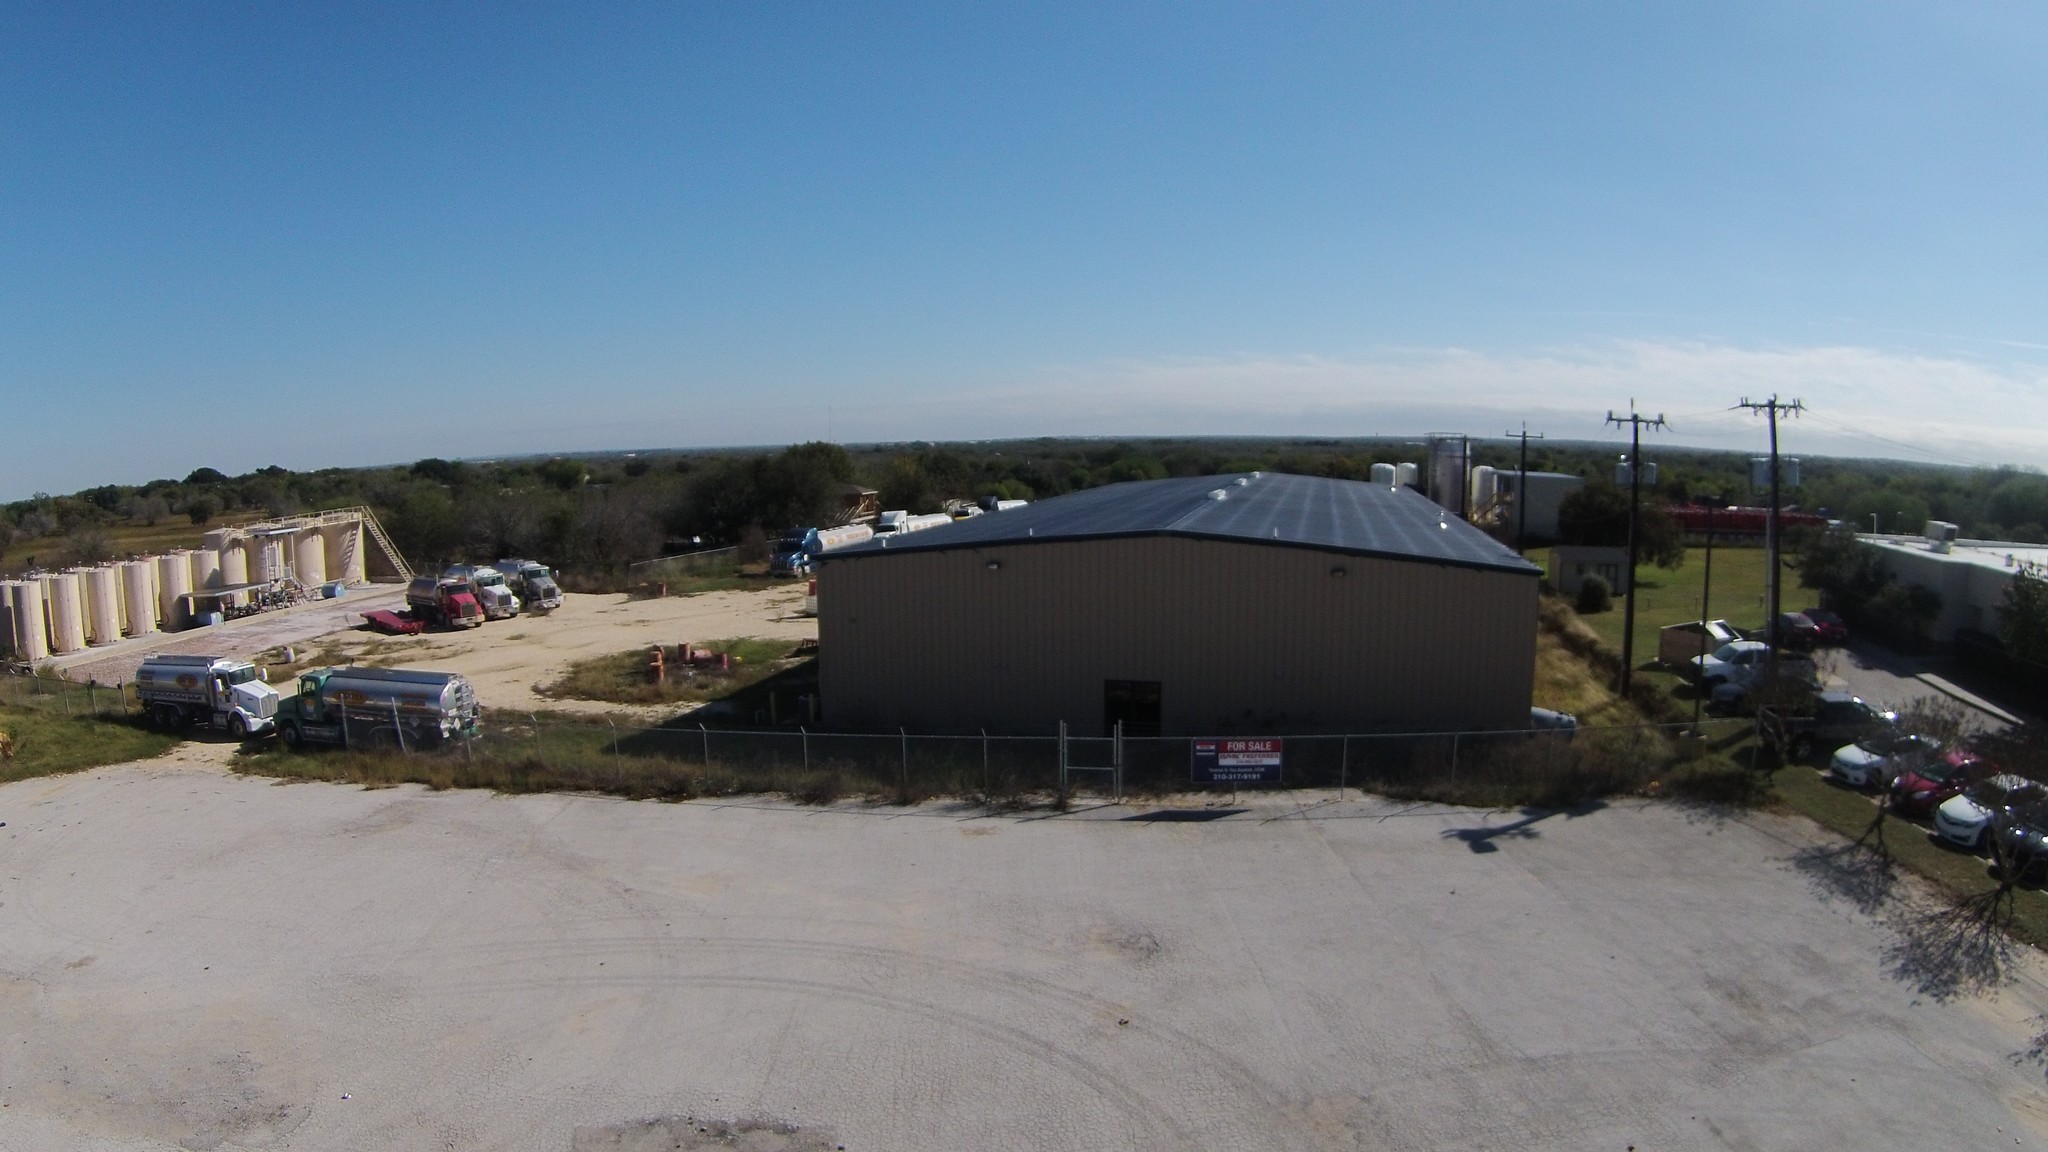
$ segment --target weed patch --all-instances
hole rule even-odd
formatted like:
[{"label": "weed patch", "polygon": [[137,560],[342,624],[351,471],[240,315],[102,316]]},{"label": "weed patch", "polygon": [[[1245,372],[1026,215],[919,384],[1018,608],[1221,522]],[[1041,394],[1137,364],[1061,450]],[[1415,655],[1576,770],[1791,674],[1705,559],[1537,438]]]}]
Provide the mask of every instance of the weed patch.
[{"label": "weed patch", "polygon": [[700,702],[727,697],[790,666],[795,642],[748,637],[714,641],[700,647],[730,656],[730,670],[694,667],[676,661],[674,647],[667,647],[665,680],[657,684],[650,673],[651,646],[576,662],[557,680],[538,689],[541,695],[558,699],[578,699],[612,703],[650,705]]}]

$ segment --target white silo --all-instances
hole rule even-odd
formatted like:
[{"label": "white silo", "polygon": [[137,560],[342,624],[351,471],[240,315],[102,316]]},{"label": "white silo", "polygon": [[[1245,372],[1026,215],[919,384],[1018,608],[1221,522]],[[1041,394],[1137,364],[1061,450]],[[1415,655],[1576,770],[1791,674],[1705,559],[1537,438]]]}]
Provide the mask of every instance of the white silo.
[{"label": "white silo", "polygon": [[219,552],[212,548],[201,548],[190,553],[188,559],[191,572],[191,589],[197,591],[221,588],[223,581]]},{"label": "white silo", "polygon": [[1498,472],[1493,466],[1479,465],[1471,469],[1470,508],[1475,512],[1491,507],[1499,496]]},{"label": "white silo", "polygon": [[1418,484],[1420,477],[1419,465],[1411,462],[1405,462],[1396,464],[1396,485],[1404,487],[1412,487]]},{"label": "white silo", "polygon": [[12,654],[14,647],[14,620],[13,605],[16,585],[11,581],[0,580],[0,654]]},{"label": "white silo", "polygon": [[50,640],[53,653],[61,655],[80,651],[86,647],[83,595],[79,576],[75,571],[52,574],[48,579]]},{"label": "white silo", "polygon": [[280,536],[267,532],[248,537],[246,542],[249,555],[249,574],[252,581],[262,583],[284,577],[287,562],[284,556]]},{"label": "white silo", "polygon": [[155,567],[150,560],[124,562],[121,567],[127,631],[130,636],[143,636],[156,633],[159,607],[157,602],[154,577]]},{"label": "white silo", "polygon": [[330,579],[352,584],[361,584],[365,578],[364,560],[363,521],[358,517],[323,526],[320,530],[325,544],[325,567]]},{"label": "white silo", "polygon": [[190,592],[191,567],[187,552],[180,551],[156,556],[157,586],[161,620],[166,631],[182,631],[191,625],[191,603],[183,594]]},{"label": "white silo", "polygon": [[90,644],[97,646],[115,643],[121,638],[121,596],[119,574],[112,566],[97,566],[82,571],[82,584],[85,592],[88,639]]},{"label": "white silo", "polygon": [[318,528],[308,528],[290,538],[293,548],[295,576],[301,585],[311,589],[327,581],[327,571],[324,540]]},{"label": "white silo", "polygon": [[1392,463],[1374,463],[1370,469],[1370,482],[1378,485],[1394,486],[1397,482],[1397,469]]},{"label": "white silo", "polygon": [[[224,586],[238,586],[250,583],[247,542],[246,537],[234,536],[225,540],[221,550],[220,570]],[[239,606],[245,602],[245,593],[229,593],[228,602]]]},{"label": "white silo", "polygon": [[50,653],[41,584],[37,582],[17,582],[14,586],[13,615],[13,629],[17,658],[31,663],[46,658]]}]

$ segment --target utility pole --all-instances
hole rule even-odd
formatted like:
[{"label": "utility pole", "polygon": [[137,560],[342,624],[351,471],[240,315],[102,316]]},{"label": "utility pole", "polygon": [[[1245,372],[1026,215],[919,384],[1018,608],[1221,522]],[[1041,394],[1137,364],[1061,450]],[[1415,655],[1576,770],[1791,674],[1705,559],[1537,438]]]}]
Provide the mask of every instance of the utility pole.
[{"label": "utility pole", "polygon": [[1780,550],[1781,543],[1780,520],[1781,486],[1778,432],[1779,413],[1794,415],[1804,410],[1803,401],[1781,402],[1774,393],[1767,401],[1753,402],[1745,398],[1735,406],[1753,412],[1762,411],[1768,416],[1770,445],[1769,470],[1770,503],[1767,512],[1767,530],[1766,534],[1768,618],[1766,625],[1766,636],[1770,649],[1768,664],[1772,683],[1776,680],[1781,609]]},{"label": "utility pole", "polygon": [[1520,457],[1516,495],[1517,518],[1516,546],[1518,551],[1526,551],[1526,523],[1528,443],[1530,439],[1544,439],[1543,434],[1529,434],[1524,421],[1520,432],[1507,432],[1507,437],[1520,439]]},{"label": "utility pole", "polygon": [[1610,409],[1605,422],[1617,425],[1627,424],[1631,427],[1632,445],[1629,459],[1630,473],[1630,508],[1627,537],[1627,592],[1624,611],[1623,651],[1617,693],[1626,699],[1632,683],[1633,644],[1640,491],[1643,472],[1640,449],[1641,430],[1646,426],[1661,429],[1669,426],[1662,413],[1653,419],[1636,413],[1632,399],[1627,417],[1618,416]]},{"label": "utility pole", "polygon": [[[1710,611],[1711,597],[1711,572],[1714,538],[1714,508],[1710,506],[1707,510],[1707,527],[1705,539],[1705,558],[1704,563],[1699,656],[1704,657],[1708,652],[1707,624],[1711,619]],[[1700,734],[1701,712],[1705,690],[1701,685],[1695,684],[1692,734],[1697,738]]]}]

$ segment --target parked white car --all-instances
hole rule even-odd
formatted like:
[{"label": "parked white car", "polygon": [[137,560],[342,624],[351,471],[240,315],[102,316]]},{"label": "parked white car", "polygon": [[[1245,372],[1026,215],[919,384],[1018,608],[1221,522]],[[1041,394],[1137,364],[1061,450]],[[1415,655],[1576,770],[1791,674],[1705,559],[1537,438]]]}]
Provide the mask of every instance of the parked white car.
[{"label": "parked white car", "polygon": [[1722,683],[1744,683],[1768,662],[1770,648],[1768,644],[1758,641],[1735,641],[1723,645],[1710,654],[1694,658],[1691,662],[1694,677],[1702,687],[1709,690]]},{"label": "parked white car", "polygon": [[1844,783],[1856,788],[1885,788],[1904,771],[1921,766],[1940,756],[1944,748],[1940,742],[1924,736],[1891,733],[1873,736],[1838,749],[1830,759],[1829,774]]},{"label": "parked white car", "polygon": [[2017,776],[1999,774],[1944,802],[1936,809],[1932,823],[1933,829],[1942,839],[1973,850],[1982,846],[1987,832],[1997,812],[2014,803],[2040,802],[2045,794],[2041,784]]}]

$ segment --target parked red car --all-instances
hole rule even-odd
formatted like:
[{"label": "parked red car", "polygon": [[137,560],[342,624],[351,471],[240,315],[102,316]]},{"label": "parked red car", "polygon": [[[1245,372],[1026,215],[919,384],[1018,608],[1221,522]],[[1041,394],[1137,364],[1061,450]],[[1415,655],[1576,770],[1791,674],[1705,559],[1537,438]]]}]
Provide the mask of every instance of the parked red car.
[{"label": "parked red car", "polygon": [[1849,638],[1849,629],[1840,616],[1829,610],[1817,608],[1810,608],[1802,611],[1801,615],[1805,616],[1816,628],[1819,641],[1824,644],[1844,644]]},{"label": "parked red car", "polygon": [[1977,782],[1996,774],[1999,770],[1995,764],[1965,749],[1959,748],[1900,773],[1891,785],[1889,803],[1894,811],[1906,816],[1927,816],[1947,800],[1961,793]]}]

